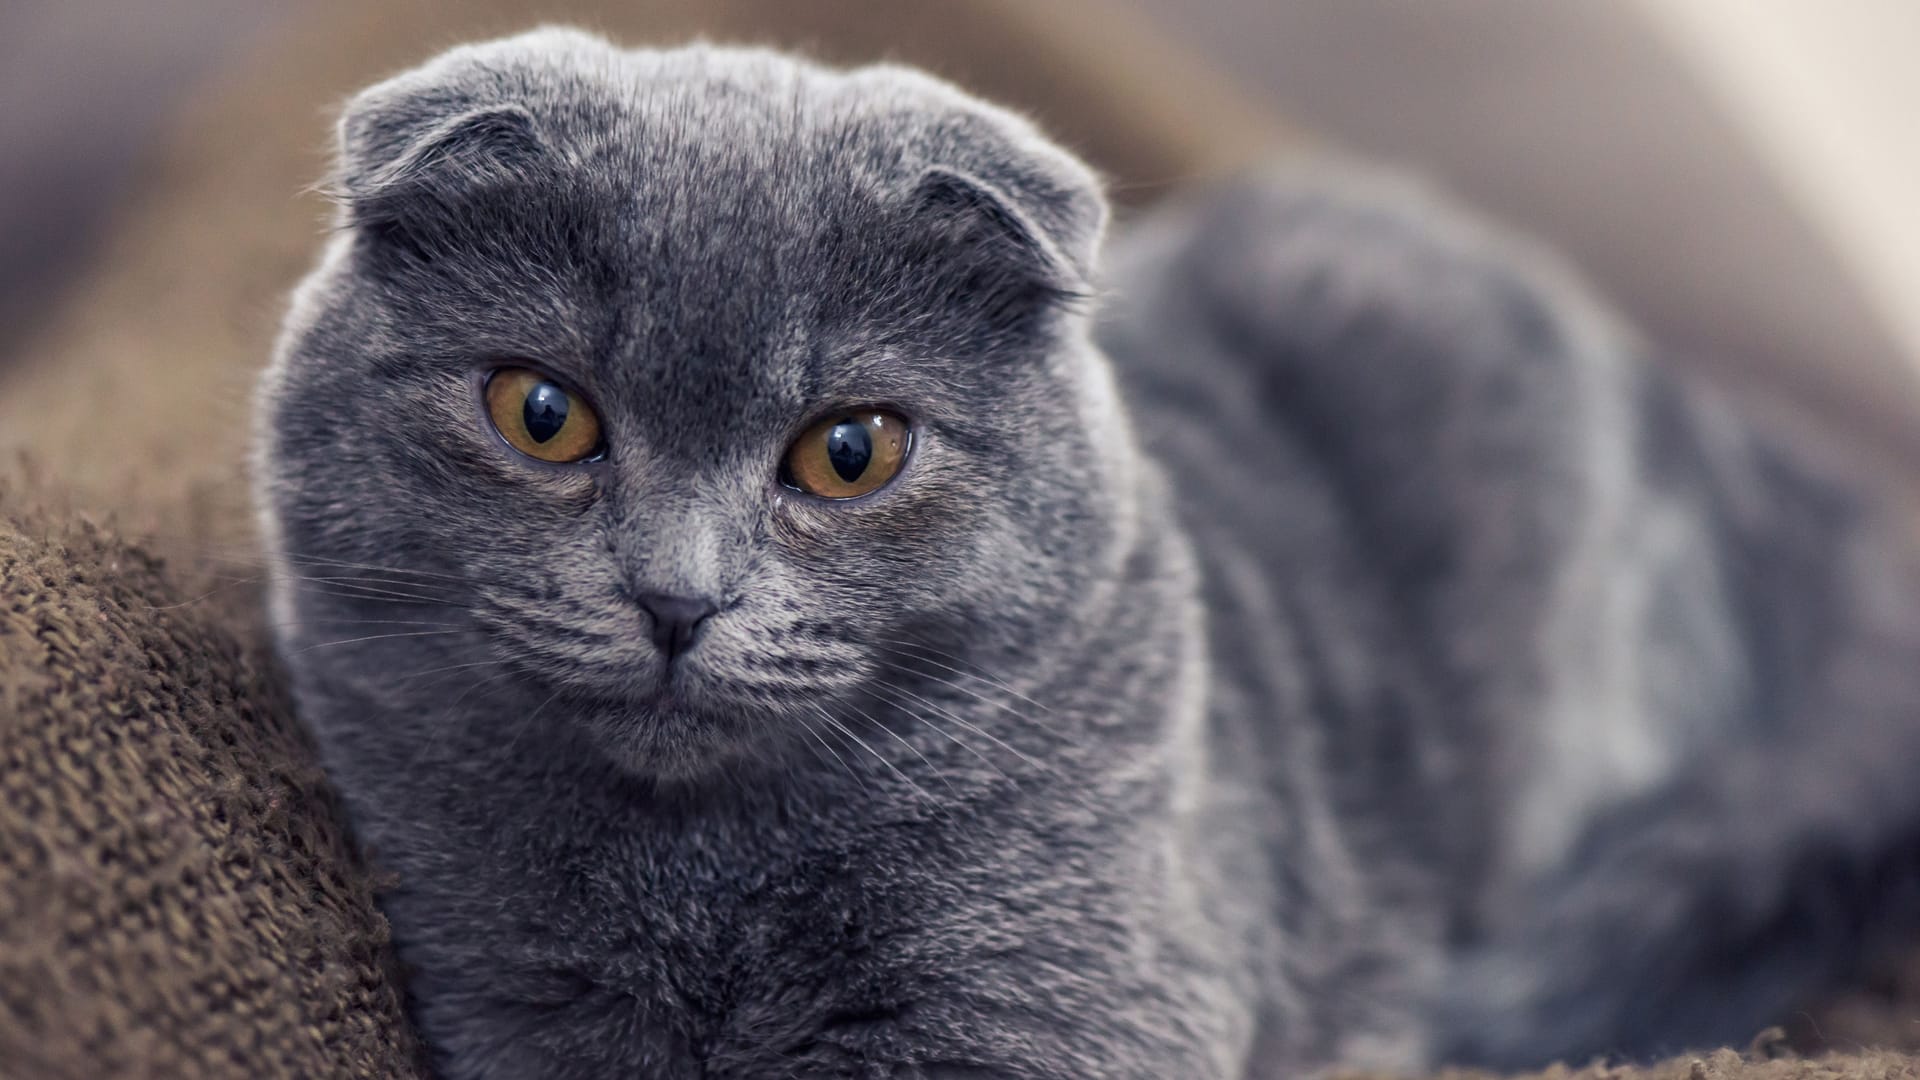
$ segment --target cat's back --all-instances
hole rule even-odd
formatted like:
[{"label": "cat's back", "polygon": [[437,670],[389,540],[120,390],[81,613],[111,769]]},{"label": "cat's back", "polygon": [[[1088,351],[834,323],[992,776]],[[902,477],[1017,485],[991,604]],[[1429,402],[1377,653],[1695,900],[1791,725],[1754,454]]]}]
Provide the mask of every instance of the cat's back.
[{"label": "cat's back", "polygon": [[[1523,268],[1414,187],[1367,173],[1307,168],[1245,178],[1152,214],[1110,244],[1100,331],[1143,445],[1167,475],[1179,522],[1201,565],[1216,725],[1236,754],[1251,746],[1276,783],[1314,788],[1335,805],[1348,841],[1423,883],[1438,920],[1449,918],[1442,890],[1463,897],[1494,855],[1491,822],[1504,795],[1493,772],[1498,731],[1456,694],[1459,665],[1439,632],[1465,604],[1483,625],[1541,602],[1549,565],[1570,542],[1553,525],[1545,475],[1580,471],[1591,410],[1574,384],[1594,376],[1578,345],[1577,313],[1558,310]],[[1472,566],[1481,537],[1510,525],[1519,532],[1495,565]],[[1475,501],[1506,520],[1474,520]]]},{"label": "cat's back", "polygon": [[[1390,900],[1438,920],[1428,944],[1447,956],[1437,1037],[1448,1058],[1503,1067],[1737,1040],[1818,992],[1859,955],[1862,929],[1911,925],[1885,908],[1908,884],[1915,799],[1884,782],[1915,762],[1912,539],[1890,524],[1884,495],[1780,429],[1670,372],[1551,260],[1429,197],[1395,184],[1325,173],[1245,181],[1154,216],[1115,245],[1103,332],[1144,443],[1166,472],[1205,578],[1215,714],[1223,730],[1268,748],[1295,736],[1336,807],[1339,830],[1390,866],[1424,870]],[[1808,875],[1810,851],[1842,870]],[[1838,881],[1896,882],[1896,887],[1836,888]]]},{"label": "cat's back", "polygon": [[[1714,674],[1730,647],[1714,575],[1713,538],[1694,491],[1654,491],[1645,478],[1635,401],[1646,377],[1631,339],[1557,263],[1412,182],[1359,168],[1315,165],[1247,177],[1163,210],[1123,235],[1110,251],[1110,298],[1101,327],[1146,449],[1165,468],[1203,572],[1219,725],[1278,748],[1281,762],[1307,758],[1349,835],[1382,861],[1418,867],[1415,901],[1443,924],[1464,925],[1491,883],[1558,860],[1594,811],[1648,784],[1691,739],[1737,720],[1717,698],[1682,716],[1645,677],[1649,647]],[[1700,613],[1681,638],[1651,632],[1667,615],[1630,598],[1659,595],[1671,608]]]}]

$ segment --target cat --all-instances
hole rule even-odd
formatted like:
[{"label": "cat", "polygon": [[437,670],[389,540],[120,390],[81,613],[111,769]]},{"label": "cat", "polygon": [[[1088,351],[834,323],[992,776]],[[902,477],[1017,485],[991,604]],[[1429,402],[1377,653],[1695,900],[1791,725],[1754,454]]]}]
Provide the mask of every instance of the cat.
[{"label": "cat", "polygon": [[1341,1064],[1409,1069],[1445,1059],[1510,1065],[1597,1052],[1640,1054],[1741,1037],[1851,969],[1870,926],[1892,926],[1919,816],[1915,591],[1879,503],[1794,462],[1727,408],[1673,381],[1563,270],[1407,184],[1346,170],[1260,175],[1178,203],[1108,240],[1108,207],[1094,173],[1018,116],[897,65],[838,70],[772,52],[709,46],[627,51],[580,31],[550,28],[456,50],[355,96],[338,128],[339,228],[295,298],[260,391],[256,468],[279,653],[363,848],[394,879],[384,898],[420,1028],[447,1077],[1286,1077]]}]

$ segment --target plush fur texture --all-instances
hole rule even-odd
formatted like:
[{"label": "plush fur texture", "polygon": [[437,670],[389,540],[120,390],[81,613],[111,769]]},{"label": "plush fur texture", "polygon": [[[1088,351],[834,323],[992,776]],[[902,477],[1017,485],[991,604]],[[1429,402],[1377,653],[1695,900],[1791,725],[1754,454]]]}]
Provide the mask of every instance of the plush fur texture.
[{"label": "plush fur texture", "polygon": [[[1796,874],[1808,852],[1894,884],[1915,798],[1893,784],[1914,746],[1911,605],[1855,499],[1809,477],[1655,376],[1559,277],[1405,192],[1342,180],[1256,182],[1142,226],[1101,265],[1105,205],[1094,177],[1021,120],[907,69],[831,71],[770,53],[711,48],[631,52],[553,29],[453,52],[356,97],[340,125],[341,230],[298,296],[262,393],[260,472],[282,654],[363,842],[398,881],[386,898],[424,1033],[449,1077],[1274,1077],[1335,1063],[1407,1066],[1439,1056],[1497,1062],[1732,1038],[1838,970],[1855,941],[1780,913],[1871,894]],[[790,439],[823,414],[862,403],[894,407],[916,426],[902,475],[874,494],[832,505],[782,486],[777,466]],[[561,468],[518,457],[487,426],[479,386],[497,365],[537,365],[594,403],[608,436],[605,459]],[[671,665],[651,646],[644,592],[700,597],[719,606],[696,645]],[[1787,753],[1825,754],[1791,797],[1763,779]],[[1726,776],[1705,764],[1734,747],[1754,760]],[[1712,949],[1679,947],[1707,921]],[[1872,766],[1838,801],[1818,796]],[[1676,862],[1701,875],[1676,893]]]}]

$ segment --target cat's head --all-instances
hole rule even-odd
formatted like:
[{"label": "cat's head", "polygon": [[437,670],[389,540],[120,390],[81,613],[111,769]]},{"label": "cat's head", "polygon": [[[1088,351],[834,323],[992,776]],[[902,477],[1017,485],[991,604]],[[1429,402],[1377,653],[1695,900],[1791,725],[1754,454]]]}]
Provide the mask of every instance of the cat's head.
[{"label": "cat's head", "polygon": [[[1117,576],[1131,453],[1105,365],[1087,337],[1087,300],[1106,209],[1094,177],[1025,122],[921,74],[888,66],[841,73],[770,53],[713,48],[627,52],[575,31],[546,30],[456,51],[355,97],[340,124],[340,235],[299,294],[263,391],[261,473],[268,533],[287,561],[275,599],[291,664],[378,687],[468,660],[498,664],[509,692],[488,688],[476,700],[552,702],[540,724],[577,722],[636,770],[686,774],[730,751],[769,746],[915,657],[987,650],[1003,675],[1071,630],[1085,597]],[[336,649],[323,644],[412,621],[460,625]]]}]

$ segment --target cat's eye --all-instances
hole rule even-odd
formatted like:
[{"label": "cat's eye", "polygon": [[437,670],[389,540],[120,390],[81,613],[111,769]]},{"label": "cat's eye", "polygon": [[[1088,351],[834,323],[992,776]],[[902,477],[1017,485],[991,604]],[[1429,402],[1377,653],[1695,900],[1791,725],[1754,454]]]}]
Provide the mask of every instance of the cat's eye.
[{"label": "cat's eye", "polygon": [[559,464],[578,462],[594,456],[603,450],[600,422],[592,408],[577,395],[539,372],[524,368],[509,367],[496,370],[486,382],[485,397],[490,420],[505,441],[520,453],[544,462]]},{"label": "cat's eye", "polygon": [[834,414],[810,427],[789,448],[783,463],[782,478],[789,485],[817,496],[832,499],[849,499],[877,490],[899,472],[907,455],[911,430],[906,419],[892,412],[870,408]]}]

